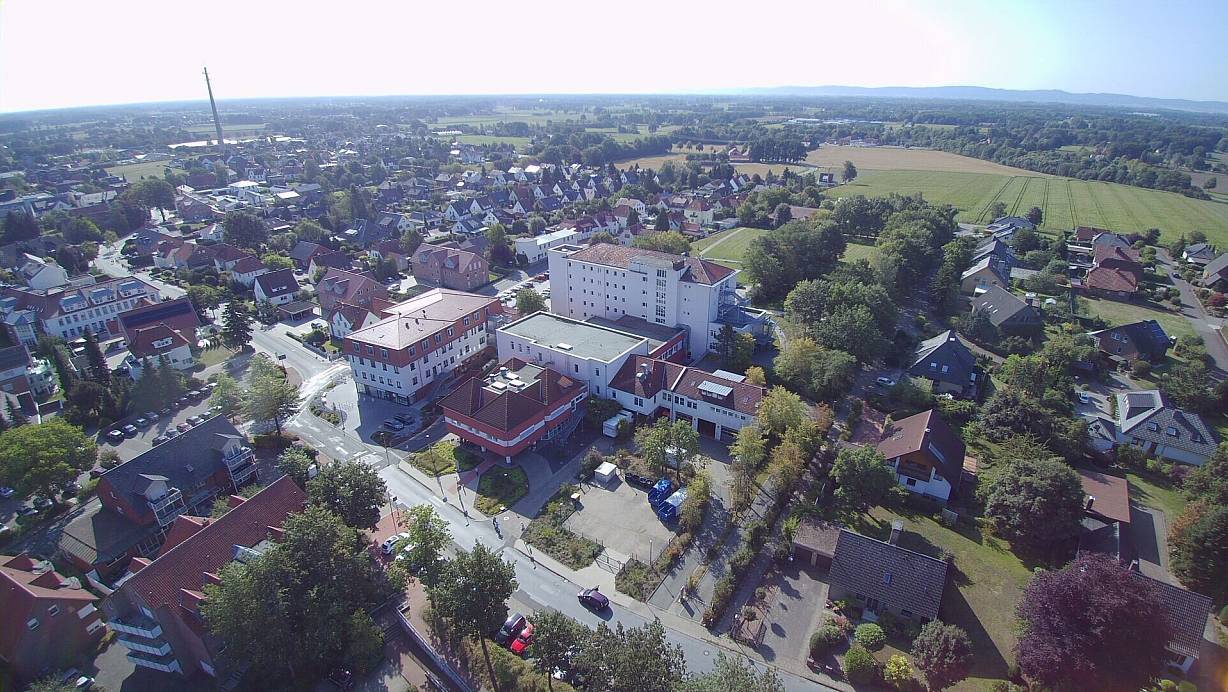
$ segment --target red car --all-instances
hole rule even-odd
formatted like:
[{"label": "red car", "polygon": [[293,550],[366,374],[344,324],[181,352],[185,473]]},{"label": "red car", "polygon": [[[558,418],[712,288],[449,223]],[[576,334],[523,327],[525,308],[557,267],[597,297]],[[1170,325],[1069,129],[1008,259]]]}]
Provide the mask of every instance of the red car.
[{"label": "red car", "polygon": [[519,656],[524,657],[528,648],[532,643],[534,628],[533,623],[528,623],[517,638],[513,641],[509,648],[511,652]]}]

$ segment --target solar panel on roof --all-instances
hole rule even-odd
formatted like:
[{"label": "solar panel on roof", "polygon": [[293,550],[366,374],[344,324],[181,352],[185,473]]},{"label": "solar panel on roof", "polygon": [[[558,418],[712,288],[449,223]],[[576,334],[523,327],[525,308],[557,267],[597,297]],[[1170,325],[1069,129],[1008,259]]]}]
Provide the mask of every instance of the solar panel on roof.
[{"label": "solar panel on roof", "polygon": [[733,392],[733,388],[706,380],[698,386],[699,391],[718,397],[726,397]]}]

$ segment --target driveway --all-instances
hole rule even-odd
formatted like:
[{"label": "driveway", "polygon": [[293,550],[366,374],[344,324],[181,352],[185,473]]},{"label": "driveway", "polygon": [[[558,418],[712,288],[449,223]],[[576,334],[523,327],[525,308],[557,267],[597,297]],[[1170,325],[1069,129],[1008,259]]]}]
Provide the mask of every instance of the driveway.
[{"label": "driveway", "polygon": [[769,607],[764,619],[768,626],[761,644],[757,649],[765,659],[777,665],[803,674],[807,673],[806,664],[809,653],[809,638],[831,613],[825,608],[829,587],[826,581],[826,574],[812,568],[803,568],[795,562],[783,567],[774,579],[762,585],[768,589],[766,601]]}]

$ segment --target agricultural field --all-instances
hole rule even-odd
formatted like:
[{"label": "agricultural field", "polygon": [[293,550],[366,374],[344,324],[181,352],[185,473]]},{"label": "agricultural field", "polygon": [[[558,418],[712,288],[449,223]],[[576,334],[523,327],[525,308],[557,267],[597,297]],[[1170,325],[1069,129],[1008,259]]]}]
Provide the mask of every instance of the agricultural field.
[{"label": "agricultural field", "polygon": [[979,159],[937,150],[913,148],[887,147],[859,147],[826,145],[808,153],[806,162],[819,167],[841,169],[846,160],[852,161],[859,171],[905,170],[1042,176],[1039,174]]},{"label": "agricultural field", "polygon": [[[223,119],[223,128],[225,137],[228,139],[234,135],[241,133],[251,133],[263,130],[268,126],[264,123],[244,123],[228,124]],[[211,135],[215,133],[215,126],[212,123],[190,126],[183,129],[194,134],[202,134]]]},{"label": "agricultural field", "polygon": [[1178,194],[1110,183],[1028,175],[1005,176],[984,174],[917,170],[913,171],[871,171],[859,176],[854,182],[832,189],[827,195],[837,198],[852,195],[882,196],[894,192],[905,194],[921,193],[928,201],[953,204],[959,211],[958,220],[970,223],[987,223],[993,203],[1001,201],[1006,204],[1008,214],[1024,214],[1032,205],[1044,209],[1043,229],[1067,230],[1079,225],[1100,227],[1122,232],[1143,231],[1153,227],[1161,229],[1165,240],[1173,240],[1182,232],[1201,229],[1213,243],[1228,244],[1228,203],[1190,199]]},{"label": "agricultural field", "polygon": [[145,177],[162,179],[165,171],[169,166],[167,161],[150,161],[105,168],[108,174],[122,177],[130,183],[134,183]]},{"label": "agricultural field", "polygon": [[476,145],[499,144],[511,144],[518,150],[522,150],[531,143],[531,138],[527,137],[466,134],[457,136],[454,139],[464,144]]}]

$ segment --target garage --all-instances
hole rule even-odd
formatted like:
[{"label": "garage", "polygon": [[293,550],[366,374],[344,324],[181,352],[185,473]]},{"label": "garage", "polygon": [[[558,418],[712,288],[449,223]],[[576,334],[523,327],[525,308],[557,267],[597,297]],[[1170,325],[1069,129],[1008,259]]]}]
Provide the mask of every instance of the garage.
[{"label": "garage", "polygon": [[699,435],[700,434],[707,437],[716,437],[716,423],[701,418],[697,418]]},{"label": "garage", "polygon": [[837,525],[808,516],[800,523],[792,544],[794,561],[802,566],[815,568],[825,571],[830,568],[840,530]]}]

